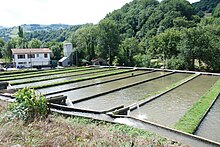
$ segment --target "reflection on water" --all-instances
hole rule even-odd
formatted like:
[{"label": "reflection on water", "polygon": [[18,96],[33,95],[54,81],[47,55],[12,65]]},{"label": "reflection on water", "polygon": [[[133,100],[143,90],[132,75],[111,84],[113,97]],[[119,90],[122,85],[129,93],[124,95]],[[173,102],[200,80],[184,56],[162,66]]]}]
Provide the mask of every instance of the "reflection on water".
[{"label": "reflection on water", "polygon": [[214,141],[220,142],[220,95],[212,108],[201,124],[195,134],[199,136],[200,136],[210,139]]},{"label": "reflection on water", "polygon": [[[14,85],[13,88],[20,88],[25,87],[38,86],[40,85],[53,83],[69,80],[85,77],[90,76],[97,74],[102,74],[100,73],[99,72],[103,72],[105,71],[98,69],[100,70],[83,71],[86,72],[92,72],[90,73],[89,73],[81,75],[79,75],[83,73],[78,73],[76,72],[68,74],[67,73],[62,75],[63,76],[58,75],[54,75],[47,77],[40,77],[29,79],[28,80],[24,79],[24,81],[22,78],[23,83],[25,81],[37,79],[37,80],[41,80],[43,81],[35,82],[34,82],[18,85]],[[42,80],[42,79],[48,78],[52,78],[54,77],[58,77],[56,79],[48,80],[44,80],[46,81]],[[71,77],[64,77],[66,76],[70,76],[71,74]],[[94,72],[98,72],[99,73],[92,73]],[[106,71],[109,72],[111,71]]]},{"label": "reflection on water", "polygon": [[[100,110],[109,109],[115,106],[121,105],[125,105],[126,106],[136,102],[142,98],[146,95],[150,93],[155,92],[164,88],[171,84],[172,84],[189,76],[189,74],[188,74],[176,73],[178,74],[174,74],[167,76],[151,81],[141,84],[128,88],[112,93],[98,97],[94,99],[89,100],[75,104],[74,105],[78,107],[84,107],[96,110]],[[152,72],[152,76],[156,76],[154,72],[154,75]]]},{"label": "reflection on water", "polygon": [[[56,86],[40,89],[41,93],[45,93],[44,94],[48,92],[55,92],[59,90],[64,90],[69,88],[73,88],[81,86],[89,85],[90,84],[102,82],[110,80],[117,79],[122,77],[126,77],[131,75],[131,72],[127,72],[129,73],[124,73],[110,76],[94,79],[83,81],[75,83],[66,84],[64,85]],[[141,70],[142,71],[133,71],[134,74],[140,74],[146,72]],[[113,71],[109,71],[107,72],[107,71],[105,73],[110,73]],[[97,73],[93,73],[92,75],[97,75]]]},{"label": "reflection on water", "polygon": [[74,101],[74,100],[78,100],[89,96],[96,95],[100,93],[102,93],[110,90],[119,88],[129,84],[135,83],[136,82],[145,80],[165,73],[161,72],[154,72],[152,73],[146,74],[134,77],[129,78],[106,83],[105,84],[101,84],[80,89],[76,90],[74,90],[66,92],[58,93],[64,95],[65,95],[69,98]]},{"label": "reflection on water", "polygon": [[[184,115],[187,111],[204,93],[215,83],[218,78],[219,77],[215,77],[202,75],[195,79],[162,96],[153,101],[150,102],[141,107],[140,108],[142,113],[146,115],[147,115],[147,120],[149,120],[161,124],[165,125],[170,126],[174,125],[175,122]],[[138,111],[137,109],[133,111],[131,113],[132,116],[138,116]]]}]

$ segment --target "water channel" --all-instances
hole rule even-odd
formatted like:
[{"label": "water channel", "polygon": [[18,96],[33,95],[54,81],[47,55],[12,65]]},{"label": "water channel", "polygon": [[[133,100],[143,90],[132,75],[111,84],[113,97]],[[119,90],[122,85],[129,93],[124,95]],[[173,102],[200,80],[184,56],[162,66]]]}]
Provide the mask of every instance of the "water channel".
[{"label": "water channel", "polygon": [[155,122],[164,125],[169,126],[173,126],[177,120],[181,118],[194,103],[219,79],[219,77],[215,76],[210,76],[202,75],[185,84],[156,99],[156,100],[152,101],[137,109],[136,109],[129,114],[136,117],[140,117],[143,119]]},{"label": "water channel", "polygon": [[136,102],[141,99],[145,97],[146,95],[157,91],[168,86],[169,85],[179,81],[189,76],[189,74],[177,73],[175,74],[174,74],[167,76],[151,81],[141,84],[128,88],[112,93],[105,95],[92,99],[78,103],[74,104],[74,106],[82,108],[88,108],[94,110],[107,110],[113,107],[117,106],[122,105],[126,106]]},{"label": "water channel", "polygon": [[59,93],[59,95],[65,95],[70,99],[73,101],[76,100],[82,99],[86,97],[95,95],[101,93],[105,93],[105,92],[110,90],[119,88],[126,85],[131,84],[136,82],[141,81],[152,78],[158,76],[163,75],[168,73],[166,72],[152,72],[154,73],[143,74],[145,75],[136,76],[126,79],[118,80],[113,82],[109,82],[104,84],[100,84],[93,86],[76,90],[69,91],[67,92]]},{"label": "water channel", "polygon": [[[103,69],[97,69],[93,68],[95,69],[83,69],[79,70],[81,69],[75,71],[71,71],[67,73],[57,73],[56,75],[56,73],[53,75],[44,75],[37,77],[31,77],[31,76],[27,78],[25,78],[23,79],[22,80],[23,82],[33,80],[43,80],[45,79],[57,77],[57,78],[61,77],[60,78],[67,76],[76,75],[80,72],[81,73],[87,72],[91,71],[89,72],[98,71],[106,71]],[[18,80],[10,80],[10,82],[20,82],[21,80],[22,79],[16,79]]]},{"label": "water channel", "polygon": [[71,77],[65,77],[67,74],[62,77],[60,77],[56,79],[41,81],[37,82],[33,82],[17,85],[13,85],[12,88],[21,88],[26,87],[37,86],[45,84],[53,83],[62,81],[75,79],[84,77],[91,76],[97,74],[103,74],[103,72],[108,73],[112,72],[112,70],[103,70],[99,69],[101,70],[84,71],[83,70],[83,73],[88,72],[92,72],[90,73],[89,73],[81,75],[82,73],[82,72],[80,73],[71,73]]},{"label": "water channel", "polygon": [[[83,86],[95,83],[103,82],[116,79],[124,77],[131,76],[132,72],[134,75],[139,74],[140,74],[148,72],[149,71],[143,70],[135,70],[137,71],[133,71],[125,73],[118,74],[116,75],[108,76],[100,78],[88,80],[79,82],[73,83],[63,85],[55,86],[41,89],[37,90],[39,91],[43,94],[51,93],[54,92],[67,89],[70,88],[75,88],[81,86]],[[97,73],[92,73],[94,74],[90,74],[93,75],[97,75]],[[107,71],[104,73],[108,73]]]},{"label": "water channel", "polygon": [[208,114],[207,115],[204,119],[203,121],[196,132],[195,135],[201,136],[212,140],[215,141],[220,142],[220,96],[219,96],[215,103]]}]

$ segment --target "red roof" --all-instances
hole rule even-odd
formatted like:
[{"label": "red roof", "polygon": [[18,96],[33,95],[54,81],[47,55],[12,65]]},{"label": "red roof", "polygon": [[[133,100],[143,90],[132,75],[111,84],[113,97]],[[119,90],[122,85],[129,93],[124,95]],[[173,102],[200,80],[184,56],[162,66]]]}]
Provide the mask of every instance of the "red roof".
[{"label": "red roof", "polygon": [[11,49],[13,54],[29,54],[32,53],[30,54],[37,53],[52,53],[52,51],[48,48],[31,48],[27,49]]}]

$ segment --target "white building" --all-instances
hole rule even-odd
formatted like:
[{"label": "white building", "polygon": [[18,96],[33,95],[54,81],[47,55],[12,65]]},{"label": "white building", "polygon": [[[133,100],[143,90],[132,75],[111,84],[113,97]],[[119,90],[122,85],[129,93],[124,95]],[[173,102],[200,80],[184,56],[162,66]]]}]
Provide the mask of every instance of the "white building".
[{"label": "white building", "polygon": [[48,48],[39,48],[37,49],[11,49],[13,57],[13,62],[17,68],[24,67],[43,67],[50,66],[50,58],[52,51]]},{"label": "white building", "polygon": [[64,47],[64,57],[59,60],[58,62],[59,66],[64,66],[62,67],[71,66],[73,61],[72,52],[72,43],[65,43],[63,49]]}]

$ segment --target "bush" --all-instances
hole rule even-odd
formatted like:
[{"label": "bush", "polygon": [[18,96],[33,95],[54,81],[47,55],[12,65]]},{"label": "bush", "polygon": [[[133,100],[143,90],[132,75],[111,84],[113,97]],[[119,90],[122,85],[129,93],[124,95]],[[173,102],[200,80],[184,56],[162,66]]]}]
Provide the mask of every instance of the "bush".
[{"label": "bush", "polygon": [[35,120],[35,119],[39,119],[46,118],[48,113],[47,101],[46,101],[45,97],[39,94],[37,94],[35,90],[26,87],[21,90],[20,90],[15,93],[15,97],[16,101],[15,102],[10,104],[8,109],[9,111],[8,115],[7,115],[9,119],[21,119],[27,122],[31,122]]}]

